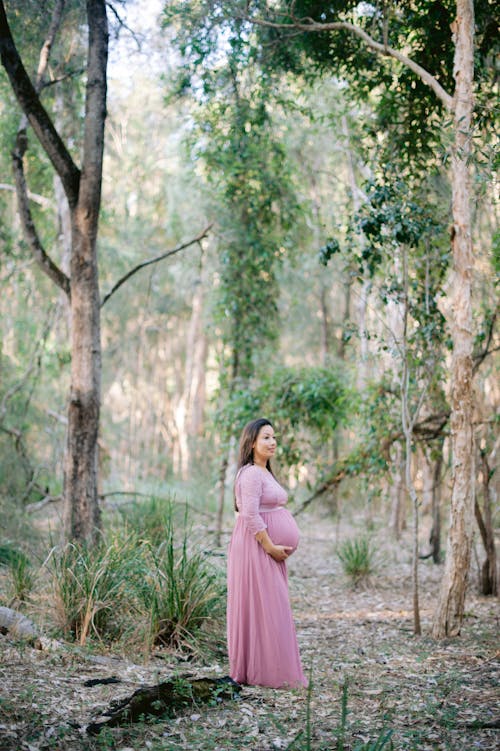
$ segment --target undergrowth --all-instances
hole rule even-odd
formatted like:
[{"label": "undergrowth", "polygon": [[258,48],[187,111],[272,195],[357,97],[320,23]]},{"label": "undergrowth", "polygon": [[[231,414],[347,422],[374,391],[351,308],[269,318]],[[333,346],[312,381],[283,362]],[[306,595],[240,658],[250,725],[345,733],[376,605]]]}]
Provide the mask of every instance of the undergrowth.
[{"label": "undergrowth", "polygon": [[203,649],[209,642],[224,613],[225,592],[221,571],[211,564],[189,533],[187,515],[179,522],[171,502],[155,500],[124,515],[122,523],[109,531],[104,531],[98,543],[90,548],[81,543],[70,543],[62,547],[54,546],[45,562],[51,576],[54,607],[58,626],[64,637],[84,645],[90,638],[108,645],[121,640],[130,649],[146,652],[158,645],[173,650],[181,649],[195,652]]},{"label": "undergrowth", "polygon": [[337,551],[337,555],[342,565],[344,572],[355,586],[365,581],[375,572],[376,566],[376,551],[368,537],[363,536],[352,539],[348,539],[340,544]]}]

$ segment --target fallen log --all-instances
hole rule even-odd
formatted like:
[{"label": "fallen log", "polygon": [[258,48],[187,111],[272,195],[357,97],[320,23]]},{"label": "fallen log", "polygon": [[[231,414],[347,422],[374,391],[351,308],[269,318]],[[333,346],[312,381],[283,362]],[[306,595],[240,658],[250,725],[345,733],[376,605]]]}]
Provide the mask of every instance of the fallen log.
[{"label": "fallen log", "polygon": [[98,735],[104,727],[126,725],[152,717],[172,717],[177,712],[193,704],[213,702],[221,702],[226,699],[233,699],[237,696],[241,689],[240,685],[228,677],[214,679],[210,678],[193,679],[188,677],[177,677],[173,680],[162,682],[154,686],[146,686],[138,688],[132,695],[123,700],[112,702],[109,708],[95,721],[90,723],[86,728],[87,734]]},{"label": "fallen log", "polygon": [[0,633],[7,634],[16,638],[24,639],[31,643],[35,643],[40,637],[38,630],[31,620],[17,611],[7,607],[0,606]]}]

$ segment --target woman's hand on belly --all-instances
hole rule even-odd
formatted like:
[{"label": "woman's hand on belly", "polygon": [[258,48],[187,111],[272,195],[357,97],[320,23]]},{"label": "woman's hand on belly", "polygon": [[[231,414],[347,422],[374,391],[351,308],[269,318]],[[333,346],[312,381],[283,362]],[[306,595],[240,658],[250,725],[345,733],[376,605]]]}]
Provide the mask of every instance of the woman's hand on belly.
[{"label": "woman's hand on belly", "polygon": [[280,545],[273,545],[271,550],[265,550],[274,560],[278,562],[282,562],[287,559],[293,550],[293,548],[291,547]]},{"label": "woman's hand on belly", "polygon": [[256,533],[255,537],[267,554],[269,554],[276,562],[283,562],[290,554],[293,550],[293,548],[285,545],[275,545],[271,539],[266,529]]}]

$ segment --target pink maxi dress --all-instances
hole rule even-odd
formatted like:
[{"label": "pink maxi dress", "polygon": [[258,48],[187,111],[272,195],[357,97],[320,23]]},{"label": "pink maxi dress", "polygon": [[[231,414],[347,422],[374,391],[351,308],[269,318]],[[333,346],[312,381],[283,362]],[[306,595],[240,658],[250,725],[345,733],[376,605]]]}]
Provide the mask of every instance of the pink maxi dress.
[{"label": "pink maxi dress", "polygon": [[228,549],[227,638],[231,678],[239,683],[277,688],[306,686],[307,682],[302,669],[289,598],[286,561],[278,562],[266,553],[255,537],[256,533],[266,528],[273,543],[297,548],[299,538],[299,530],[293,517],[285,507],[287,494],[270,472],[255,465],[245,465],[237,476],[235,490],[237,507],[239,512]]}]

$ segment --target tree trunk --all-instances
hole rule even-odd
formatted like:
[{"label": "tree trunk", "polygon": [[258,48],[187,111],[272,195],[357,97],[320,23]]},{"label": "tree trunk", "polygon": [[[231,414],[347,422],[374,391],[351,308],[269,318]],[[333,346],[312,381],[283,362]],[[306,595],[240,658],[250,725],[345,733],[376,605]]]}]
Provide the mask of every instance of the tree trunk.
[{"label": "tree trunk", "polygon": [[193,440],[201,431],[205,403],[206,377],[207,338],[204,329],[203,321],[206,275],[203,254],[200,261],[200,276],[197,280],[193,296],[191,317],[186,337],[184,377],[182,384],[179,390],[180,394],[177,404],[174,410],[174,415],[179,453],[179,470],[184,481],[189,478],[192,461]]},{"label": "tree trunk", "polygon": [[[372,285],[369,275],[365,272],[361,290],[359,296],[357,305],[358,327],[360,343],[360,360],[357,371],[357,387],[362,393],[365,389],[368,378],[368,335],[366,325],[366,320],[368,300]],[[360,210],[362,193],[357,183],[353,151],[351,145],[350,133],[347,118],[342,116],[342,130],[346,145],[345,149],[347,161],[347,167],[352,203],[353,213],[354,215]],[[346,314],[349,315],[350,303],[350,284],[348,280],[346,292]]]},{"label": "tree trunk", "polygon": [[401,395],[401,422],[405,440],[405,451],[404,455],[406,492],[411,500],[413,513],[413,544],[412,567],[413,595],[413,612],[414,634],[421,635],[421,625],[419,603],[419,572],[418,568],[419,556],[419,500],[412,477],[412,456],[413,430],[423,398],[423,391],[413,415],[410,412],[410,366],[408,348],[408,319],[409,315],[408,296],[408,276],[407,249],[404,247],[402,256],[403,288],[403,326],[400,341],[400,346],[403,358],[400,389]]},{"label": "tree trunk", "polygon": [[[105,0],[87,0],[88,40],[87,79],[82,169],[78,169],[44,107],[23,65],[10,31],[3,2],[0,0],[0,49],[2,62],[8,74],[12,88],[23,111],[61,180],[71,213],[71,258],[69,279],[52,261],[41,246],[26,202],[22,158],[27,142],[18,145],[18,154],[13,156],[22,221],[32,250],[43,269],[71,298],[71,340],[72,360],[64,475],[64,511],[65,533],[68,539],[93,540],[99,524],[99,514],[97,490],[97,445],[100,405],[101,359],[100,334],[100,307],[96,243],[100,203],[106,105],[106,80],[108,33]],[[38,78],[50,51],[51,42],[44,47]],[[55,30],[59,20],[54,16],[52,25]],[[63,2],[55,7],[62,12]]]},{"label": "tree trunk", "polygon": [[410,425],[405,431],[405,476],[407,491],[411,499],[413,512],[413,544],[412,567],[413,593],[413,612],[414,634],[421,635],[421,625],[419,603],[419,578],[418,574],[419,550],[419,505],[417,493],[411,477],[412,435],[412,430]]},{"label": "tree trunk", "polygon": [[434,619],[433,636],[439,638],[459,635],[463,617],[468,573],[470,566],[474,501],[474,461],[472,415],[472,354],[473,342],[471,289],[473,260],[468,160],[470,155],[471,123],[473,107],[474,37],[474,12],[472,0],[457,0],[457,16],[454,32],[456,36],[455,47],[454,76],[456,83],[454,101],[454,152],[452,156],[452,175],[453,213],[452,243],[454,274],[454,291],[452,333],[453,340],[451,414],[450,418],[453,474],[453,483],[445,569]]},{"label": "tree trunk", "polygon": [[391,510],[390,527],[396,540],[400,540],[402,531],[405,527],[405,498],[403,488],[402,457],[402,449],[401,444],[398,440],[395,444],[395,453],[392,462],[392,482],[390,486]]},{"label": "tree trunk", "polygon": [[225,497],[226,479],[229,462],[228,453],[223,458],[220,468],[218,485],[219,493],[217,507],[215,542],[216,547],[220,547],[221,543],[224,513]]},{"label": "tree trunk", "polygon": [[481,461],[484,503],[483,514],[476,498],[475,503],[474,510],[486,554],[486,558],[481,569],[480,589],[482,594],[487,596],[492,595],[496,596],[498,592],[496,551],[492,515],[490,491],[490,484],[491,472],[486,454],[483,450],[481,453]]},{"label": "tree trunk", "polygon": [[432,527],[429,540],[431,548],[433,562],[438,565],[441,561],[441,483],[442,481],[441,476],[443,461],[442,448],[438,457],[434,464],[432,494]]},{"label": "tree trunk", "polygon": [[72,335],[71,344],[72,356],[70,393],[64,479],[65,531],[67,538],[93,540],[99,525],[100,516],[97,493],[98,440],[101,382],[100,304],[96,243],[101,193],[102,167],[106,110],[106,78],[108,43],[106,8],[105,0],[87,0],[87,10],[89,31],[85,120],[82,173],[77,203],[72,213],[71,303]]}]

